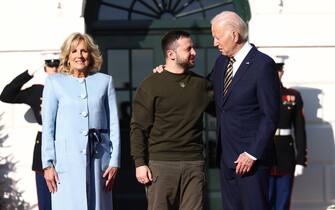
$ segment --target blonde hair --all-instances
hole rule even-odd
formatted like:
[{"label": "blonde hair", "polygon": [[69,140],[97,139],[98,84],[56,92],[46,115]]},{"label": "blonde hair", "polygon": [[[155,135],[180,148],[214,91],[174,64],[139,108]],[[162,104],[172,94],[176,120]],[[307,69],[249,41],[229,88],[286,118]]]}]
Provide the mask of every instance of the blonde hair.
[{"label": "blonde hair", "polygon": [[71,52],[71,49],[75,48],[82,40],[86,46],[89,53],[89,61],[88,72],[96,72],[100,70],[102,63],[102,56],[98,47],[94,42],[92,37],[87,34],[83,34],[76,32],[69,35],[64,42],[61,47],[60,61],[60,65],[58,71],[58,72],[68,74],[73,74],[73,70],[70,69],[69,62],[69,56]]}]

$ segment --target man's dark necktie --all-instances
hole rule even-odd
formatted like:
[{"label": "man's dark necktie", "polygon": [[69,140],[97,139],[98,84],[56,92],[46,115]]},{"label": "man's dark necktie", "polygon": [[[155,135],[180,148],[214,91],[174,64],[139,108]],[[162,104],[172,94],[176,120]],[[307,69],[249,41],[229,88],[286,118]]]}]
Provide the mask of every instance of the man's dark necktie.
[{"label": "man's dark necktie", "polygon": [[224,86],[224,92],[223,90],[224,97],[226,95],[230,86],[232,82],[233,76],[233,64],[236,60],[232,57],[231,57],[227,66],[227,69],[225,73]]}]

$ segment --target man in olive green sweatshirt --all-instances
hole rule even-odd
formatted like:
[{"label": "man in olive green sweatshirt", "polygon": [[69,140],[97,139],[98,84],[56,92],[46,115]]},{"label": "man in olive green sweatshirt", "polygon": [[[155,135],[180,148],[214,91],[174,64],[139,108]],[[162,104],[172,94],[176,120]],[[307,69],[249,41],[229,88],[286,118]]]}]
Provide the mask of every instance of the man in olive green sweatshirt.
[{"label": "man in olive green sweatshirt", "polygon": [[178,209],[185,210],[202,210],[204,201],[205,179],[202,132],[203,128],[203,114],[208,108],[212,101],[212,92],[210,83],[203,77],[188,70],[195,65],[196,53],[189,33],[182,31],[171,31],[162,38],[162,47],[166,61],[164,71],[160,74],[151,74],[142,81],[137,90],[133,104],[133,110],[131,124],[131,154],[135,161],[137,180],[147,187],[148,210],[174,210]]}]

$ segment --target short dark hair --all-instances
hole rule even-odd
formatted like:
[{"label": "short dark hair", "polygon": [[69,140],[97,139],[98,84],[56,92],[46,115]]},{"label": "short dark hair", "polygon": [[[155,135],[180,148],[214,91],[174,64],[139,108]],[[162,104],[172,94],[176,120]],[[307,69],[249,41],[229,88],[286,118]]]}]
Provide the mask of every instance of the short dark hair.
[{"label": "short dark hair", "polygon": [[161,41],[161,45],[163,52],[165,58],[167,54],[165,53],[170,49],[175,50],[176,46],[173,46],[177,40],[183,37],[189,38],[190,36],[190,34],[188,32],[179,30],[173,30],[175,31],[171,31],[166,34],[165,35],[162,39]]}]

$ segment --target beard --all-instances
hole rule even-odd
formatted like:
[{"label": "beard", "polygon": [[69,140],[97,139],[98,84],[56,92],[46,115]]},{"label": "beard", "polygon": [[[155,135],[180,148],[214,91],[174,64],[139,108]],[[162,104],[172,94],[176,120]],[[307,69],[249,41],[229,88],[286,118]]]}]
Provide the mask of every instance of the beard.
[{"label": "beard", "polygon": [[185,59],[181,58],[178,56],[177,55],[176,62],[177,64],[185,69],[189,69],[194,67],[195,65],[195,61],[194,57],[189,57]]}]

